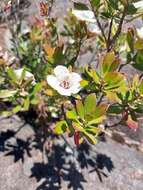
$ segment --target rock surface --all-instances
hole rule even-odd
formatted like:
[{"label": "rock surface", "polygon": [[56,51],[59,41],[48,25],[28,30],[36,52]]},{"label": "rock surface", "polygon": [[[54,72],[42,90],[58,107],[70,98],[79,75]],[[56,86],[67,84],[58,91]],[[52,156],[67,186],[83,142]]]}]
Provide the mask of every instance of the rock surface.
[{"label": "rock surface", "polygon": [[79,163],[81,172],[75,168],[73,166],[70,160],[72,160],[71,151],[67,151],[67,147],[61,139],[54,140],[58,142],[54,146],[52,154],[48,156],[48,163],[42,163],[42,151],[37,146],[37,142],[33,128],[20,119],[16,116],[6,119],[1,119],[0,124],[0,190],[56,190],[60,189],[64,190],[68,189],[79,190],[77,189],[90,190],[143,190],[143,154],[135,149],[118,143],[106,137],[106,142],[101,142],[95,146],[90,146],[86,144],[78,148],[78,163]]}]

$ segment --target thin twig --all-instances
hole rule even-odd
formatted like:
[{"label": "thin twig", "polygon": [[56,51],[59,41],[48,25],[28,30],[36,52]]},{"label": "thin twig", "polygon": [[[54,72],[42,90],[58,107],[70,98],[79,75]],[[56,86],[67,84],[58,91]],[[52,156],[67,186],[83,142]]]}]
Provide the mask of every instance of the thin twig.
[{"label": "thin twig", "polygon": [[143,72],[139,77],[140,81],[143,77]]},{"label": "thin twig", "polygon": [[92,5],[91,1],[89,0],[90,5],[93,12],[98,26],[100,30],[105,41],[107,48],[108,46],[108,44],[106,36],[104,32],[104,30],[101,24],[97,15],[93,6]]},{"label": "thin twig", "polygon": [[112,30],[113,21],[113,17],[112,16],[109,27],[108,40],[107,38],[108,46],[107,51],[109,51],[110,47],[111,34]]},{"label": "thin twig", "polygon": [[118,26],[118,28],[115,34],[110,42],[110,46],[109,51],[111,50],[116,40],[119,36],[122,30],[122,26],[124,21],[125,15],[126,17],[127,6],[125,6],[123,11],[122,18],[121,16],[120,22]]},{"label": "thin twig", "polygon": [[128,64],[121,64],[118,69],[118,72],[120,72],[123,67],[127,65]]},{"label": "thin twig", "polygon": [[97,101],[97,106],[101,103],[104,97],[104,94],[100,94],[102,95],[99,97],[98,103]]}]

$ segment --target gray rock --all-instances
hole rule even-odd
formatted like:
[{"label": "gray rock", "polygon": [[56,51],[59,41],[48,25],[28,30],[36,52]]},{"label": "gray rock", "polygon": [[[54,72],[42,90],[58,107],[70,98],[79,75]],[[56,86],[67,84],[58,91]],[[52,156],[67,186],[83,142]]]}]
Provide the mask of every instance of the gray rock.
[{"label": "gray rock", "polygon": [[[50,164],[50,159],[57,159],[58,163],[58,167],[62,167],[62,163],[64,167],[61,171],[65,175],[69,177],[62,177],[61,190],[70,189],[68,186],[72,183],[71,190],[73,186],[74,187],[82,187],[83,189],[98,190],[142,190],[143,184],[143,154],[135,149],[119,143],[107,138],[107,142],[100,142],[94,146],[90,146],[88,151],[86,153],[86,145],[83,146],[83,151],[78,150],[77,155],[82,154],[79,158],[79,165],[81,165],[81,172],[77,171],[74,171],[74,167],[68,165],[68,159],[72,161],[71,154],[69,159],[67,155],[67,147],[66,150],[61,147],[65,145],[62,140],[57,140],[61,143],[57,143],[56,148],[52,152],[53,155],[57,150],[59,155],[58,157],[52,156],[53,157],[48,156],[48,163],[42,163],[42,152],[34,147],[31,147],[29,156],[25,150],[24,155],[24,160],[22,163],[22,158],[16,161],[13,154],[7,154],[13,150],[12,147],[17,147],[17,139],[21,139],[22,142],[26,142],[28,138],[34,138],[34,133],[29,125],[25,125],[15,136],[8,139],[5,144],[7,149],[3,151],[0,155],[0,189],[5,190],[39,190],[50,189],[50,184],[52,183],[56,186],[58,186],[57,177],[57,172],[54,174],[53,172],[56,168]],[[15,131],[14,127],[15,125],[17,130],[21,125],[22,121],[18,119],[9,118],[2,121],[0,127],[0,134],[5,133],[9,130],[16,132]],[[15,149],[15,151],[18,150],[17,154],[21,154],[22,147],[19,149]],[[87,165],[83,162],[84,160],[84,154],[86,158]],[[69,143],[73,146],[70,139],[69,138]],[[0,137],[0,143],[2,142],[1,135]],[[70,169],[70,175],[67,173]],[[62,158],[62,162],[60,161]]]}]

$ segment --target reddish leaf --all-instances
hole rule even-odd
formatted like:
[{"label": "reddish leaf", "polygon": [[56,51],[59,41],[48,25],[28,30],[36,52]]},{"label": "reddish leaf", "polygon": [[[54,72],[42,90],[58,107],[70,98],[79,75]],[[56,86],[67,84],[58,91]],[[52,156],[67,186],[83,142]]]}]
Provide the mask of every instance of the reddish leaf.
[{"label": "reddish leaf", "polygon": [[39,28],[40,28],[44,27],[45,23],[44,25],[44,21],[39,19],[35,16],[34,17],[34,25]]},{"label": "reddish leaf", "polygon": [[126,122],[128,127],[135,130],[136,131],[139,126],[138,122],[133,120],[131,116],[129,114],[128,118],[127,122]]},{"label": "reddish leaf", "polygon": [[12,6],[12,1],[7,1],[9,2],[5,5],[4,10],[6,12],[10,10]]},{"label": "reddish leaf", "polygon": [[79,132],[75,131],[77,132],[74,132],[74,141],[77,146],[79,146],[80,143],[79,142],[80,137],[79,136]]},{"label": "reddish leaf", "polygon": [[48,4],[45,2],[40,2],[40,15],[43,16],[47,16],[48,12]]}]

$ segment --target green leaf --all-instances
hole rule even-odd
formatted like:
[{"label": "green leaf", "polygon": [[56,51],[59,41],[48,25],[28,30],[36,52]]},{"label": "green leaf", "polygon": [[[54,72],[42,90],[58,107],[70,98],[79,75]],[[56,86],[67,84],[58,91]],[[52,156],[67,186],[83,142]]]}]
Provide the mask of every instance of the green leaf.
[{"label": "green leaf", "polygon": [[130,49],[130,51],[132,51],[133,53],[134,47],[134,34],[132,29],[129,29],[127,33],[127,42]]},{"label": "green leaf", "polygon": [[28,111],[27,110],[29,109],[30,103],[29,97],[27,97],[24,101],[24,105],[23,106],[24,110]]},{"label": "green leaf", "polygon": [[81,3],[78,3],[74,2],[74,8],[80,10],[88,10],[88,8],[85,4]]},{"label": "green leaf", "polygon": [[89,95],[85,98],[84,105],[84,109],[85,115],[88,114],[89,114],[95,111],[96,107],[96,95],[95,94],[91,94]]},{"label": "green leaf", "polygon": [[84,119],[84,108],[83,104],[81,100],[76,100],[76,109],[79,116],[83,119]]},{"label": "green leaf", "polygon": [[105,91],[109,91],[113,90],[115,91],[116,89],[116,91],[120,89],[124,89],[126,85],[124,75],[118,72],[109,72],[111,73],[107,73],[104,79],[105,83],[106,83],[105,88],[104,86]]},{"label": "green leaf", "polygon": [[17,77],[13,69],[12,68],[8,68],[7,71],[9,77],[15,82],[17,82]]},{"label": "green leaf", "polygon": [[33,97],[31,98],[30,99],[30,103],[34,105],[36,105],[41,101],[39,97]]},{"label": "green leaf", "polygon": [[69,119],[76,120],[77,118],[77,114],[75,110],[75,109],[70,110],[72,111],[67,111],[66,113],[66,117]]},{"label": "green leaf", "polygon": [[75,130],[80,132],[84,132],[85,130],[82,125],[78,122],[72,122],[72,125]]},{"label": "green leaf", "polygon": [[127,7],[127,14],[132,15],[136,13],[137,11],[137,10],[134,6],[133,4],[129,3]]},{"label": "green leaf", "polygon": [[134,58],[135,64],[132,64],[133,67],[141,71],[143,71],[143,51],[138,51],[138,52]]},{"label": "green leaf", "polygon": [[22,110],[22,106],[20,105],[17,106],[12,109],[12,112],[15,114]]},{"label": "green leaf", "polygon": [[119,104],[115,104],[111,105],[108,109],[108,113],[111,114],[118,114],[122,113],[123,109],[123,107]]},{"label": "green leaf", "polygon": [[17,92],[17,90],[9,90],[5,89],[7,90],[0,90],[0,98],[9,98],[14,96]]},{"label": "green leaf", "polygon": [[97,118],[101,118],[99,117],[105,116],[106,112],[108,108],[108,105],[106,104],[99,104],[101,105],[97,106],[95,112],[93,113],[94,115],[95,120]]},{"label": "green leaf", "polygon": [[141,39],[140,39],[136,41],[134,45],[134,48],[138,50],[143,50],[143,40]]},{"label": "green leaf", "polygon": [[91,2],[92,6],[93,6],[97,7],[100,3],[100,0],[91,0]]},{"label": "green leaf", "polygon": [[25,68],[23,68],[20,79],[20,81],[23,81],[25,77],[26,72]]},{"label": "green leaf", "polygon": [[101,132],[101,129],[97,127],[91,125],[90,127],[86,127],[86,131],[89,133],[91,133],[95,136],[96,136],[100,133],[98,132]]},{"label": "green leaf", "polygon": [[104,122],[102,121],[106,119],[106,116],[104,115],[102,116],[101,116],[92,120],[91,119],[88,123],[88,125],[93,125],[98,124]]},{"label": "green leaf", "polygon": [[88,69],[88,67],[86,67],[85,71],[90,78],[91,76],[91,79],[93,79],[95,83],[100,84],[100,79],[98,74],[95,69]]},{"label": "green leaf", "polygon": [[36,85],[34,87],[32,94],[33,95],[40,91],[42,88],[42,87],[41,83],[36,83]]},{"label": "green leaf", "polygon": [[57,65],[57,64],[61,63],[62,64],[65,58],[64,54],[63,53],[63,46],[59,47],[56,48],[53,56],[54,60],[53,64]]},{"label": "green leaf", "polygon": [[90,83],[86,80],[82,80],[81,79],[80,84],[82,87],[85,87]]},{"label": "green leaf", "polygon": [[97,73],[94,69],[91,69],[90,72],[91,76],[93,79],[95,83],[99,84],[100,83],[100,79]]},{"label": "green leaf", "polygon": [[59,134],[59,135],[65,133],[67,129],[68,125],[66,121],[60,121],[56,123],[56,127],[54,129],[54,133]]},{"label": "green leaf", "polygon": [[119,64],[120,64],[119,59],[116,59],[114,52],[110,52],[106,54],[104,58],[102,63],[101,64],[101,70],[104,75],[109,72],[113,72],[114,71],[118,68]]},{"label": "green leaf", "polygon": [[8,117],[13,115],[14,114],[10,111],[2,111],[1,113],[0,111],[0,115],[4,117]]},{"label": "green leaf", "polygon": [[89,142],[92,144],[97,144],[97,140],[94,135],[91,134],[85,131],[84,130],[84,134]]},{"label": "green leaf", "polygon": [[107,1],[110,7],[111,6],[113,9],[118,10],[118,1],[116,0],[110,0],[108,1]]},{"label": "green leaf", "polygon": [[140,94],[143,94],[143,80],[142,80],[139,86],[139,90]]}]

